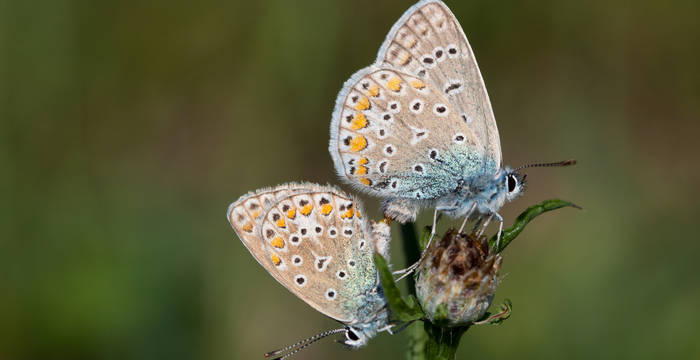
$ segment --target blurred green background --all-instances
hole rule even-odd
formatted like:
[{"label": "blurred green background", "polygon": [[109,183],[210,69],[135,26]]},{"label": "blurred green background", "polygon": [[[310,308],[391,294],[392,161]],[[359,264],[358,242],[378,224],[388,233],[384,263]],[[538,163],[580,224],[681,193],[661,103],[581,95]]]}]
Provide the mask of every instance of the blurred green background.
[{"label": "blurred green background", "polygon": [[[414,2],[410,0],[298,1],[0,1],[0,229],[0,359],[258,359],[267,351],[335,326],[271,279],[242,246],[224,217],[227,205],[249,190],[295,180],[338,183],[327,148],[330,115],[337,92],[352,72],[371,63],[391,24]],[[516,166],[528,162],[578,158],[576,168],[528,170],[529,189],[525,197],[504,207],[506,226],[526,206],[554,196],[573,201],[586,210],[564,209],[538,218],[506,252],[503,281],[495,300],[511,298],[515,314],[501,326],[474,327],[463,339],[459,358],[499,359],[588,358],[641,359],[700,357],[700,302],[698,218],[700,87],[700,6],[697,1],[450,1],[449,5],[462,24],[480,63],[498,120],[505,163]],[[402,358],[408,333],[378,336],[367,348],[350,353],[331,341],[322,341],[297,358],[371,359]],[[371,215],[378,217],[377,200],[363,197]],[[394,241],[394,264],[402,266],[401,245]],[[425,212],[417,222],[423,227],[431,216]]]}]

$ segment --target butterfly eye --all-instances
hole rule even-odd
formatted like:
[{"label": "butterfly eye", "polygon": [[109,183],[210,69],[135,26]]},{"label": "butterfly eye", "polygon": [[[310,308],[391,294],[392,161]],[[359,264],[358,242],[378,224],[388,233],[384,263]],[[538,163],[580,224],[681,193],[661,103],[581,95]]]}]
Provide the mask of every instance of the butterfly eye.
[{"label": "butterfly eye", "polygon": [[508,175],[507,179],[508,191],[509,192],[513,192],[515,189],[517,185],[517,180],[514,175]]},{"label": "butterfly eye", "polygon": [[347,329],[346,334],[347,338],[352,341],[358,341],[359,339],[359,338],[351,329]]}]

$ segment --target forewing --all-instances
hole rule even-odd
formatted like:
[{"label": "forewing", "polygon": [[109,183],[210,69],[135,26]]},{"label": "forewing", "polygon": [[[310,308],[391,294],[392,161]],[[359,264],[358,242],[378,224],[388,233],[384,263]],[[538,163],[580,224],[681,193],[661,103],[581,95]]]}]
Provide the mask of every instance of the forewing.
[{"label": "forewing", "polygon": [[476,142],[482,149],[484,154],[501,167],[501,153],[499,136],[492,108],[484,82],[472,50],[460,24],[448,7],[440,0],[423,0],[407,10],[392,28],[378,54],[376,64],[393,66],[407,73],[419,76],[446,95],[457,114],[465,120],[463,126],[470,128],[476,135]]},{"label": "forewing", "polygon": [[372,260],[373,244],[367,222],[362,219],[358,202],[334,188],[317,186],[313,191],[284,197],[268,209],[261,225],[261,235],[264,239],[266,254],[262,263],[278,281],[293,293],[320,312],[341,322],[348,323],[356,319],[357,311],[363,304],[365,293],[375,287],[377,282],[376,271]]}]

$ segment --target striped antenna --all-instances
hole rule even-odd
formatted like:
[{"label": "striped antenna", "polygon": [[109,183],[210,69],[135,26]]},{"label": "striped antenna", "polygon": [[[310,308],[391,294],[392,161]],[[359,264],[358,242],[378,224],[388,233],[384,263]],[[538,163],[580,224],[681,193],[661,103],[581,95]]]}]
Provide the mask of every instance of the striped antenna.
[{"label": "striped antenna", "polygon": [[544,163],[539,163],[524,165],[517,168],[513,171],[516,171],[527,168],[538,167],[559,167],[575,165],[578,162],[574,159],[568,159],[570,160],[558,161],[560,162]]},{"label": "striped antenna", "polygon": [[346,328],[339,328],[341,329],[328,330],[305,339],[301,340],[294,344],[285,347],[281,349],[269,352],[264,354],[265,359],[276,356],[273,360],[284,360],[298,352],[317,341],[331,335],[347,331]]}]

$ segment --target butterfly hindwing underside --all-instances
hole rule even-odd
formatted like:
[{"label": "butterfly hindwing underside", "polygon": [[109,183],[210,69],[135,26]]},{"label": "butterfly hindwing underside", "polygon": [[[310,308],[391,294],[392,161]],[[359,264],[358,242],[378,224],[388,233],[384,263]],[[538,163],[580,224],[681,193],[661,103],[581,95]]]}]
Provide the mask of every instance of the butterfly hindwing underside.
[{"label": "butterfly hindwing underside", "polygon": [[496,172],[500,166],[501,154],[497,128],[487,93],[473,54],[459,23],[449,9],[441,1],[421,1],[406,12],[394,26],[381,48],[374,64],[357,72],[346,83],[338,96],[331,126],[331,139],[329,147],[336,169],[340,176],[361,190],[378,196],[417,199],[434,199],[452,191],[466,172]]},{"label": "butterfly hindwing underside", "polygon": [[[321,313],[344,323],[352,323],[357,315],[356,310],[360,307],[366,293],[377,287],[377,278],[372,256],[374,244],[368,222],[363,219],[360,207],[356,200],[333,187],[304,184],[295,188],[285,185],[256,196],[260,198],[269,199],[254,227],[257,232],[253,237],[248,233],[241,234],[238,226],[234,224],[234,228],[249,249],[261,249],[251,252],[266,270],[281,284]],[[233,213],[238,209],[234,205]],[[256,246],[249,243],[256,242]]]}]

